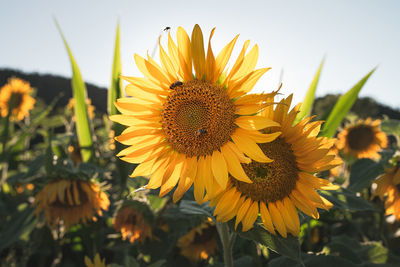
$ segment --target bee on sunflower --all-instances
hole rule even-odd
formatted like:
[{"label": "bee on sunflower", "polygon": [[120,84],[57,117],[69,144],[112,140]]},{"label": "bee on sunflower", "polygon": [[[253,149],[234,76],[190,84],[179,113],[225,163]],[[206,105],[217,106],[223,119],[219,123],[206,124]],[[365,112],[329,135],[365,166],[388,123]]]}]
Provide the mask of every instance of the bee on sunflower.
[{"label": "bee on sunflower", "polygon": [[[280,126],[269,127],[265,131],[271,134],[280,133],[278,138],[270,142],[260,144],[260,149],[274,161],[267,163],[253,161],[249,163],[242,163],[243,170],[253,183],[245,183],[229,176],[228,187],[210,201],[210,205],[215,207],[214,214],[218,222],[226,222],[236,217],[235,227],[242,223],[242,231],[247,231],[252,228],[254,223],[260,215],[263,223],[267,230],[273,234],[277,232],[284,237],[289,233],[296,237],[299,233],[300,227],[297,209],[318,220],[319,216],[317,208],[328,210],[332,207],[331,203],[317,193],[316,189],[333,190],[339,188],[330,181],[316,177],[313,173],[329,170],[342,162],[330,149],[334,143],[334,139],[330,139],[323,137],[317,137],[322,121],[311,122],[312,117],[306,118],[294,125],[293,124],[300,107],[300,103],[289,112],[292,99],[292,94],[274,107],[269,106],[260,115],[265,118],[277,122]],[[262,135],[261,132],[254,136]]]},{"label": "bee on sunflower", "polygon": [[245,173],[241,163],[249,163],[253,160],[264,163],[272,162],[262,151],[256,142],[261,143],[271,142],[281,133],[277,132],[261,134],[259,130],[280,124],[266,117],[255,115],[271,103],[266,100],[277,93],[263,94],[248,94],[262,75],[270,68],[255,69],[258,57],[258,46],[256,45],[246,54],[250,41],[245,42],[239,55],[231,69],[227,71],[226,67],[238,37],[237,36],[215,57],[211,47],[211,41],[215,28],[211,31],[206,54],[203,41],[203,34],[199,26],[195,25],[190,39],[184,28],[179,27],[177,31],[177,45],[169,33],[168,42],[168,54],[159,42],[160,66],[151,57],[143,58],[136,54],[135,61],[145,78],[131,77],[123,77],[130,84],[125,88],[128,97],[118,99],[115,105],[122,114],[110,116],[112,120],[128,127],[114,139],[129,147],[119,152],[121,159],[131,163],[140,163],[131,176],[150,176],[147,188],[152,189],[160,188],[160,196],[164,196],[177,185],[173,198],[176,203],[193,184],[195,200],[199,203],[205,202],[205,193],[212,197],[217,191],[227,188],[230,174],[233,178],[245,183],[253,183]]},{"label": "bee on sunflower", "polygon": [[29,111],[32,110],[35,103],[35,99],[30,96],[33,90],[29,83],[21,79],[17,78],[10,78],[7,84],[3,86],[0,90],[0,112],[2,117],[6,117],[10,113],[10,119],[13,120],[20,121],[29,115]]}]

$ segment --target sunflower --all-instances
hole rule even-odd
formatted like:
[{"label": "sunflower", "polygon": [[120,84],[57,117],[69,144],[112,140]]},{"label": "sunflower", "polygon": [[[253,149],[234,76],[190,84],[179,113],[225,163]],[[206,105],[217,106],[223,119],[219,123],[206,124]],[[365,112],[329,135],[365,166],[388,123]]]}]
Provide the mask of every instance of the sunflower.
[{"label": "sunflower", "polygon": [[394,214],[396,220],[400,220],[400,166],[397,166],[390,169],[386,170],[384,174],[379,177],[376,181],[377,187],[375,193],[376,196],[377,194],[382,200],[386,194],[387,196],[385,203],[386,215]]},{"label": "sunflower", "polygon": [[349,156],[356,158],[379,158],[378,152],[387,146],[387,138],[385,133],[380,130],[380,120],[376,120],[372,121],[371,118],[367,118],[365,121],[359,120],[356,124],[349,126],[342,131],[338,135],[338,141],[336,145],[337,148],[342,151],[344,155]]},{"label": "sunflower", "polygon": [[216,232],[216,228],[214,223],[210,219],[191,230],[186,234],[179,239],[177,245],[180,249],[183,256],[189,259],[194,262],[202,260],[206,260],[209,256],[214,255],[217,248]]},{"label": "sunflower", "polygon": [[0,90],[0,111],[2,117],[7,117],[10,107],[12,107],[11,114],[11,120],[16,120],[20,121],[25,117],[29,115],[29,111],[33,108],[35,101],[36,100],[29,95],[33,90],[28,82],[25,81],[18,78],[10,78],[7,84],[3,86]]},{"label": "sunflower", "polygon": [[81,221],[84,223],[91,220],[96,220],[95,213],[102,217],[102,210],[108,210],[110,202],[106,194],[102,191],[98,185],[90,181],[76,180],[62,179],[58,179],[47,184],[35,197],[36,213],[37,217],[43,210],[48,225],[52,227],[56,226],[61,221],[63,221],[66,228]]},{"label": "sunflower", "polygon": [[93,261],[93,263],[89,257],[85,256],[84,260],[85,264],[86,267],[109,267],[112,265],[106,265],[105,260],[106,259],[101,260],[100,256],[97,252]]},{"label": "sunflower", "polygon": [[254,115],[271,103],[265,101],[276,92],[269,94],[246,95],[253,87],[258,80],[269,68],[258,69],[254,70],[258,56],[257,44],[246,54],[250,41],[246,41],[236,61],[229,72],[225,69],[238,36],[233,39],[215,58],[211,46],[211,39],[214,33],[214,28],[210,35],[207,54],[205,54],[202,31],[199,26],[195,25],[190,39],[184,29],[179,27],[177,31],[177,46],[169,34],[168,43],[168,54],[159,42],[161,66],[149,57],[145,59],[135,54],[136,64],[146,78],[122,77],[130,83],[126,88],[127,95],[132,97],[118,99],[115,105],[122,114],[110,116],[113,121],[128,126],[116,140],[129,147],[121,151],[118,155],[121,159],[131,163],[140,163],[130,176],[150,176],[147,188],[152,189],[160,188],[160,196],[164,196],[178,184],[172,198],[176,203],[193,183],[196,202],[204,203],[205,192],[212,196],[217,191],[227,186],[229,173],[236,179],[248,183],[252,183],[244,172],[241,163],[249,163],[252,159],[264,163],[272,161],[261,151],[256,142],[269,142],[275,139],[280,133],[260,134],[258,130],[279,124],[264,117]]},{"label": "sunflower", "polygon": [[127,204],[123,205],[119,210],[113,220],[113,225],[115,230],[121,232],[122,238],[124,240],[128,239],[132,243],[136,241],[143,243],[148,238],[152,238],[152,232],[151,227],[149,223],[146,219],[146,216],[143,211],[143,205],[140,205],[137,201],[133,202],[131,201]]},{"label": "sunflower", "polygon": [[[95,107],[92,105],[91,100],[92,99],[87,98],[86,101],[87,109],[89,118],[93,119],[95,116]],[[75,103],[75,99],[71,97],[67,105],[67,110],[73,111]],[[75,116],[73,116],[73,120],[75,120]]]},{"label": "sunflower", "polygon": [[266,131],[272,133],[282,131],[281,135],[272,142],[260,144],[262,151],[273,159],[271,163],[254,162],[242,164],[244,171],[253,183],[245,183],[230,177],[227,188],[210,201],[210,205],[215,207],[214,215],[216,215],[218,221],[225,222],[236,216],[235,228],[241,222],[243,232],[251,229],[259,214],[266,229],[274,235],[276,229],[282,237],[287,237],[288,232],[295,236],[299,233],[299,220],[297,209],[318,220],[319,216],[317,208],[328,209],[333,205],[318,194],[314,189],[333,190],[339,188],[327,180],[316,177],[313,173],[327,170],[341,163],[340,159],[329,151],[335,141],[321,137],[317,137],[322,121],[310,122],[312,117],[304,119],[295,125],[292,125],[300,107],[300,103],[289,112],[292,96],[282,100],[274,110],[272,106],[266,108],[261,115],[279,123],[282,127],[271,127]]}]

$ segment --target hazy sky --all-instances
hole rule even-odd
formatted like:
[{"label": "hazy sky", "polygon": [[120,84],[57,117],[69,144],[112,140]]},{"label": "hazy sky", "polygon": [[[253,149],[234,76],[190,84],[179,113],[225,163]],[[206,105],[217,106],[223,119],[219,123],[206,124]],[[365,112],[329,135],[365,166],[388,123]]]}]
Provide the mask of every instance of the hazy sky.
[{"label": "hazy sky", "polygon": [[71,76],[70,64],[64,47],[53,21],[53,16],[57,17],[85,80],[100,86],[109,87],[115,32],[118,18],[121,24],[121,50],[123,74],[129,76],[140,76],[133,59],[134,52],[144,56],[152,51],[158,35],[164,27],[170,26],[174,36],[178,26],[183,26],[190,34],[195,23],[200,25],[207,40],[211,29],[217,27],[212,43],[215,54],[239,32],[240,36],[234,55],[238,53],[244,41],[250,39],[252,44],[258,43],[260,52],[258,67],[272,67],[256,86],[253,92],[276,89],[283,68],[283,94],[294,93],[295,102],[302,101],[317,68],[325,54],[326,60],[317,92],[318,97],[327,93],[344,93],[373,68],[379,66],[360,94],[373,97],[379,101],[397,108],[400,108],[400,76],[398,72],[400,57],[400,0],[363,0],[307,1],[303,0],[279,1],[207,1],[178,1],[174,0],[160,1],[106,0],[14,0],[10,1],[0,0],[0,68],[15,68],[30,72],[57,74]]}]

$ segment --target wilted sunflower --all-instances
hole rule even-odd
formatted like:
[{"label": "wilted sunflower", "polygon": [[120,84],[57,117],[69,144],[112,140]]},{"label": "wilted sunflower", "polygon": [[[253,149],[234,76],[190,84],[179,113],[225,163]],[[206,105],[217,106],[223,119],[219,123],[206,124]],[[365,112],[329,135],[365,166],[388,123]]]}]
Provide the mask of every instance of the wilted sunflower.
[{"label": "wilted sunflower", "polygon": [[[93,119],[95,116],[95,108],[91,103],[91,99],[87,98],[86,101],[87,109],[89,118]],[[71,97],[67,105],[67,109],[71,111],[74,109],[75,101],[75,99]],[[73,116],[73,120],[75,120],[75,116]]]},{"label": "wilted sunflower", "polygon": [[278,103],[276,108],[268,107],[262,112],[262,116],[280,123],[281,127],[273,127],[265,131],[273,133],[279,131],[283,133],[272,142],[259,144],[264,153],[271,157],[274,161],[270,163],[253,162],[241,165],[247,175],[254,183],[244,183],[230,177],[228,187],[214,199],[211,200],[210,205],[215,207],[214,215],[218,215],[216,220],[224,222],[236,217],[235,228],[242,221],[242,231],[247,231],[252,228],[260,213],[264,225],[269,232],[275,234],[275,229],[285,238],[288,232],[295,236],[299,233],[299,220],[296,208],[316,219],[320,217],[317,208],[329,209],[332,205],[329,201],[319,195],[314,189],[334,190],[339,188],[327,180],[316,177],[312,173],[328,170],[342,162],[329,150],[335,141],[316,136],[320,132],[321,121],[310,122],[312,117],[304,119],[295,125],[293,123],[300,107],[300,103],[288,113],[292,98],[292,95]]},{"label": "wilted sunflower", "polygon": [[359,120],[356,124],[348,126],[348,127],[338,134],[338,141],[336,145],[337,148],[342,151],[344,155],[349,156],[356,158],[378,158],[379,156],[378,152],[387,146],[387,138],[385,133],[380,130],[380,120],[376,120],[372,121],[371,118],[367,118],[365,121]]},{"label": "wilted sunflower", "polygon": [[0,109],[2,117],[7,117],[11,104],[12,107],[10,119],[21,121],[24,117],[28,116],[29,112],[33,107],[36,100],[29,95],[33,90],[28,82],[25,81],[18,78],[10,78],[7,84],[3,86],[0,90]]},{"label": "wilted sunflower", "polygon": [[105,260],[106,259],[101,260],[100,256],[97,252],[93,261],[93,263],[89,257],[85,256],[84,260],[86,267],[109,267],[112,265],[106,265]]},{"label": "wilted sunflower", "polygon": [[279,133],[269,134],[261,134],[256,130],[279,125],[267,118],[254,115],[271,103],[266,102],[267,97],[275,94],[246,95],[253,87],[258,80],[269,68],[254,70],[258,56],[258,48],[256,44],[248,54],[245,54],[250,42],[246,41],[235,63],[228,73],[226,66],[238,36],[233,39],[215,58],[211,48],[211,39],[215,29],[211,33],[206,54],[204,48],[202,31],[199,26],[195,25],[190,39],[184,29],[179,27],[177,31],[177,46],[169,35],[168,41],[168,54],[160,44],[161,67],[150,57],[145,59],[135,54],[136,64],[146,78],[124,77],[130,83],[126,88],[127,95],[132,97],[119,99],[115,104],[122,114],[111,116],[112,120],[129,127],[115,140],[129,146],[118,154],[123,160],[133,163],[141,163],[130,176],[151,176],[147,188],[154,189],[161,187],[160,196],[167,194],[178,183],[173,196],[174,201],[178,201],[194,182],[194,198],[200,203],[204,201],[205,189],[211,197],[217,190],[226,188],[229,172],[234,178],[251,184],[251,180],[245,174],[241,166],[243,162],[249,163],[251,159],[261,162],[270,162],[255,142],[269,142],[275,139]]},{"label": "wilted sunflower", "polygon": [[147,220],[145,214],[139,209],[144,207],[137,206],[140,203],[135,203],[129,202],[129,205],[123,205],[119,210],[113,220],[113,225],[115,230],[121,232],[122,238],[124,240],[128,239],[132,243],[136,241],[142,243],[148,238],[152,238],[152,233],[151,226]]},{"label": "wilted sunflower", "polygon": [[93,182],[89,181],[77,180],[60,179],[49,183],[35,196],[36,213],[38,216],[42,210],[49,226],[54,227],[61,221],[63,221],[67,230],[71,225],[81,222],[85,223],[91,220],[96,220],[95,213],[102,217],[102,210],[108,210],[110,202],[106,194],[102,192],[99,186]]},{"label": "wilted sunflower", "polygon": [[210,218],[205,222],[191,230],[186,234],[179,239],[177,245],[180,249],[183,256],[189,259],[194,262],[202,260],[206,260],[209,256],[214,255],[217,248],[217,242],[216,237],[217,233],[215,225]]},{"label": "wilted sunflower", "polygon": [[396,220],[400,220],[400,167],[397,166],[390,169],[386,170],[384,174],[379,177],[376,181],[377,187],[375,192],[376,196],[377,194],[382,200],[386,194],[387,196],[385,203],[386,215],[394,214]]}]

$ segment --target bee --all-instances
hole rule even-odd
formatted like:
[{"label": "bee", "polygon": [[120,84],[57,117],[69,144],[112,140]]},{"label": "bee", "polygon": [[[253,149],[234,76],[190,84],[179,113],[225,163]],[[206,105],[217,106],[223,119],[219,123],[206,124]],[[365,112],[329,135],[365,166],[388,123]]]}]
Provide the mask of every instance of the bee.
[{"label": "bee", "polygon": [[198,137],[202,135],[207,133],[207,130],[205,129],[201,129],[197,130],[195,134],[197,138]]},{"label": "bee", "polygon": [[172,85],[171,83],[170,89],[174,90],[174,88],[178,86],[182,86],[184,84],[182,82],[178,81],[174,82]]},{"label": "bee", "polygon": [[164,28],[163,31],[169,31],[171,28],[168,26]]}]

